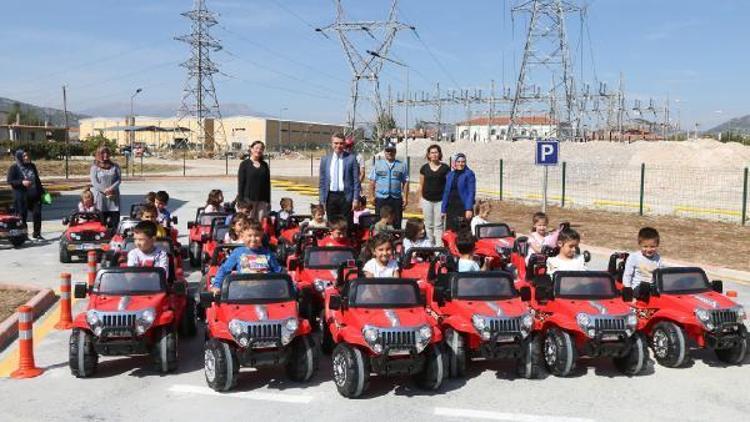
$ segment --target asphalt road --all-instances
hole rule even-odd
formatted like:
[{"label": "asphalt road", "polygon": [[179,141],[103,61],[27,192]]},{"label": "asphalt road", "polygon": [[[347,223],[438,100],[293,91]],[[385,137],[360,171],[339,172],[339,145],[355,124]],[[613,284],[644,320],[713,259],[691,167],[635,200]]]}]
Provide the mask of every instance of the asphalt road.
[{"label": "asphalt road", "polygon": [[[67,361],[69,332],[52,330],[36,343],[36,364],[47,369],[41,377],[27,380],[0,379],[0,421],[52,420],[228,420],[287,420],[291,421],[388,420],[412,421],[435,420],[508,420],[531,421],[620,420],[746,420],[750,414],[750,359],[741,367],[723,367],[710,352],[693,351],[694,363],[689,368],[671,369],[651,365],[645,375],[630,378],[620,375],[610,362],[601,359],[581,360],[576,373],[570,378],[547,377],[541,381],[516,378],[514,365],[509,362],[472,362],[465,380],[449,380],[439,391],[427,393],[418,389],[408,378],[372,378],[369,390],[362,399],[350,400],[340,397],[332,381],[330,361],[323,356],[318,372],[308,384],[298,384],[287,381],[281,369],[242,370],[236,391],[225,394],[215,393],[206,386],[202,370],[203,332],[191,339],[180,339],[180,367],[176,373],[163,376],[150,370],[148,358],[101,358],[96,378],[80,380],[70,374]],[[4,269],[1,281],[57,288],[60,271],[72,271],[74,280],[85,280],[85,264],[59,265],[56,241],[16,250],[0,250],[0,264]],[[225,191],[226,198],[233,196],[234,180],[204,180],[125,183],[126,206],[140,199],[147,190],[165,189],[170,192],[182,235],[186,233],[186,224],[212,187],[233,187]],[[46,215],[44,234],[50,239],[57,237],[61,228],[59,221],[78,199],[73,195],[64,195]],[[739,291],[739,302],[750,308],[750,279],[746,285],[725,281],[725,288]],[[605,256],[594,256],[591,268],[605,268]],[[305,209],[307,198],[292,194],[299,210]],[[11,347],[0,355],[0,368],[15,348]],[[189,280],[197,283],[200,273],[190,273]],[[282,193],[274,190],[274,202],[278,201]],[[82,309],[85,302],[77,301],[75,308]]]}]

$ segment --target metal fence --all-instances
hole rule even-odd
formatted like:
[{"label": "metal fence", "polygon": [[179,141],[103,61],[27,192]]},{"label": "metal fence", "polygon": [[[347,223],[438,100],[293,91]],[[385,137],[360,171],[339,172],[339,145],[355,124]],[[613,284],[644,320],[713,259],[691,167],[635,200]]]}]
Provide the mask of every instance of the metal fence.
[{"label": "metal fence", "polygon": [[[600,165],[582,162],[564,162],[558,166],[550,168],[548,178],[548,204],[560,206],[638,213],[642,215],[666,215],[724,221],[746,225],[749,205],[748,200],[748,168],[725,169],[709,168],[663,167],[653,165],[623,166]],[[477,196],[505,200],[511,200],[529,203],[542,203],[544,169],[527,161],[486,158],[470,158],[469,165],[477,175]],[[422,158],[409,157],[411,183],[418,183],[419,171],[424,162]]]}]

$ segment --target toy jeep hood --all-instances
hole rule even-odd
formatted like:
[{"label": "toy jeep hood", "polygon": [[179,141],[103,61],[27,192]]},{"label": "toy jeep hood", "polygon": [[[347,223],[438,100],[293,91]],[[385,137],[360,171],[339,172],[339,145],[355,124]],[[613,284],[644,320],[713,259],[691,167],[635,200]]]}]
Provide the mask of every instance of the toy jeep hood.
[{"label": "toy jeep hood", "polygon": [[166,297],[166,293],[160,292],[146,295],[93,295],[90,300],[89,309],[105,312],[114,312],[135,311],[147,308],[159,309]]},{"label": "toy jeep hood", "polygon": [[236,319],[248,322],[269,321],[284,320],[290,318],[297,318],[298,313],[296,300],[291,300],[286,302],[259,304],[244,304],[222,303],[217,314],[218,319],[228,322],[235,318]]},{"label": "toy jeep hood", "polygon": [[417,306],[406,308],[350,308],[346,311],[352,322],[348,325],[353,326],[362,327],[369,325],[382,328],[401,327],[411,327],[431,324],[423,306]]},{"label": "toy jeep hood", "polygon": [[619,296],[611,299],[598,300],[594,299],[574,299],[556,298],[554,301],[558,310],[574,316],[579,313],[585,313],[593,315],[620,315],[630,313],[630,307]]},{"label": "toy jeep hood", "polygon": [[490,300],[488,301],[476,300],[454,299],[449,303],[453,305],[455,310],[461,313],[465,317],[470,319],[475,314],[491,317],[514,317],[523,315],[528,312],[528,308],[526,304],[518,298],[513,298],[504,300]]},{"label": "toy jeep hood", "polygon": [[734,301],[719,293],[712,291],[697,293],[675,294],[661,294],[662,301],[668,303],[672,307],[690,312],[696,309],[702,309],[709,310],[730,308],[738,305]]}]

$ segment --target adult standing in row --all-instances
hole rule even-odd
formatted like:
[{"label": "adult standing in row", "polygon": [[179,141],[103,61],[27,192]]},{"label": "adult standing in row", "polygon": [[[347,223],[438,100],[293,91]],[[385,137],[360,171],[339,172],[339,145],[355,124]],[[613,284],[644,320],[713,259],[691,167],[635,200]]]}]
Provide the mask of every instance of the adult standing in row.
[{"label": "adult standing in row", "polygon": [[458,231],[462,227],[462,223],[467,225],[473,216],[473,212],[476,190],[476,178],[474,172],[467,166],[465,153],[458,153],[453,156],[453,170],[446,176],[446,183],[442,198],[442,212],[445,216],[445,224],[446,230]]},{"label": "adult standing in row", "polygon": [[320,162],[319,173],[319,201],[325,206],[327,215],[329,220],[336,216],[346,217],[351,226],[352,218],[352,208],[358,206],[361,190],[361,186],[358,163],[355,156],[345,151],[345,138],[343,134],[337,133],[331,137],[332,152],[323,157]]},{"label": "adult standing in row", "polygon": [[33,228],[33,233],[32,237],[36,240],[44,240],[41,234],[41,229],[42,217],[41,210],[42,206],[41,199],[44,192],[44,189],[37,170],[35,166],[31,161],[29,154],[21,149],[15,152],[15,163],[8,169],[7,178],[7,182],[12,188],[14,196],[14,205],[15,211],[22,219],[24,226],[27,222],[28,212],[32,212]]},{"label": "adult standing in row", "polygon": [[111,150],[107,147],[103,145],[96,149],[94,163],[91,167],[90,172],[90,180],[94,194],[94,201],[96,209],[102,212],[106,220],[109,227],[117,227],[120,217],[120,192],[119,188],[121,181],[121,170],[118,164],[111,160]]},{"label": "adult standing in row", "polygon": [[427,148],[426,159],[429,161],[423,165],[420,170],[420,178],[419,189],[421,201],[421,205],[427,237],[437,246],[443,246],[442,241],[443,226],[442,211],[442,199],[446,184],[446,177],[450,171],[450,167],[442,162],[442,151],[440,145],[434,144]]},{"label": "adult standing in row", "polygon": [[254,141],[250,147],[250,156],[240,164],[238,175],[238,199],[242,199],[248,202],[252,205],[252,209],[250,217],[259,221],[267,216],[270,208],[271,194],[270,169],[268,164],[264,159],[265,144],[260,141]]},{"label": "adult standing in row", "polygon": [[384,149],[384,159],[377,160],[374,165],[369,177],[370,183],[370,189],[375,200],[376,214],[379,218],[381,206],[388,205],[394,212],[393,226],[397,229],[401,229],[403,210],[407,207],[409,194],[408,184],[409,178],[408,171],[404,163],[396,159],[396,146],[392,143],[387,143]]}]

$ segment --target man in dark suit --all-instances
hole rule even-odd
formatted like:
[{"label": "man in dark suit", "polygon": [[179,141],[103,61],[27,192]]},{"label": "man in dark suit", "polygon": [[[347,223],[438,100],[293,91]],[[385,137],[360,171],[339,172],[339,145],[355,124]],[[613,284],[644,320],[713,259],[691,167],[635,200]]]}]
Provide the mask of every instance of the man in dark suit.
[{"label": "man in dark suit", "polygon": [[352,216],[352,207],[357,205],[360,196],[361,188],[358,163],[355,156],[345,151],[345,138],[343,134],[337,133],[332,136],[332,152],[321,159],[319,174],[319,195],[320,203],[326,207],[326,213],[329,220],[334,216],[344,216],[351,224]]}]

